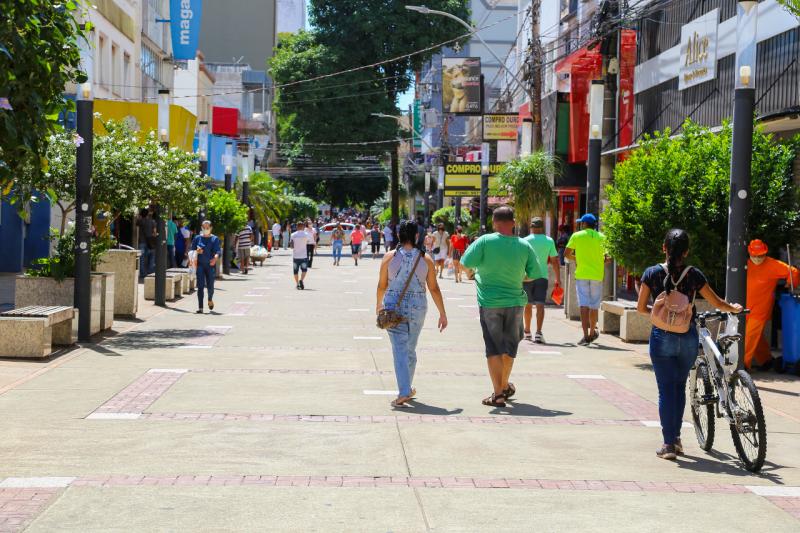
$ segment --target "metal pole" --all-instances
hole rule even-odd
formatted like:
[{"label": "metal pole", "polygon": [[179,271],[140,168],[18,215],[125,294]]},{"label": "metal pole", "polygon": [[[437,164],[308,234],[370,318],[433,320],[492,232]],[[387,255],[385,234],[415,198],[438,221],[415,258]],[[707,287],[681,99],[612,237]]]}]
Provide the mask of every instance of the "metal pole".
[{"label": "metal pole", "polygon": [[[154,210],[157,234],[155,265],[155,295],[154,302],[156,306],[166,307],[166,276],[167,264],[166,223],[165,216],[169,217],[169,213],[165,211],[162,206],[156,204]],[[158,89],[158,122],[161,145],[164,150],[169,150],[169,115],[170,103],[169,99],[170,91],[166,89]]]},{"label": "metal pole", "polygon": [[594,214],[595,216],[599,216],[599,195],[602,139],[589,139],[587,170],[587,212]]},{"label": "metal pole", "polygon": [[459,196],[454,198],[455,203],[454,210],[454,218],[455,226],[458,226],[461,222],[461,202],[462,198]]},{"label": "metal pole", "polygon": [[399,153],[399,143],[391,153],[391,183],[390,187],[391,203],[391,221],[395,224],[399,223],[399,219],[400,215],[399,210],[399,171],[398,167]]},{"label": "metal pole", "polygon": [[[74,303],[78,310],[78,341],[86,342],[90,340],[91,330],[91,246],[92,204],[91,184],[93,149],[93,102],[90,98],[80,99],[76,102],[77,133],[84,141],[77,147],[76,162],[76,203],[77,209],[75,243],[75,270]],[[90,88],[87,95],[91,96]]]},{"label": "metal pole", "polygon": [[480,204],[480,235],[486,234],[487,229],[487,219],[488,189],[489,178],[488,173],[481,171]]},{"label": "metal pole", "polygon": [[[230,275],[231,249],[232,234],[226,233],[224,235],[223,264],[223,273],[226,275]],[[232,170],[229,165],[226,169],[224,185],[226,191],[229,192],[232,190]]]}]

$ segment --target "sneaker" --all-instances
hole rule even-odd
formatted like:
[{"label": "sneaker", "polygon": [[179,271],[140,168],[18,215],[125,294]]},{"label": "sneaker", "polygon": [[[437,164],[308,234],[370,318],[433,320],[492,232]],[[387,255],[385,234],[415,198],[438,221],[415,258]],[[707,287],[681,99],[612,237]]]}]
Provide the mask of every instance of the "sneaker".
[{"label": "sneaker", "polygon": [[296,289],[299,290],[301,289],[300,283],[298,282],[296,286]]},{"label": "sneaker", "polygon": [[203,314],[203,309],[201,308],[197,310],[196,313],[197,314]]},{"label": "sneaker", "polygon": [[578,346],[587,346],[591,343],[590,342],[586,337],[582,337],[577,343]]},{"label": "sneaker", "polygon": [[532,337],[530,332],[524,332],[524,340],[528,341],[532,341]]},{"label": "sneaker", "polygon": [[599,338],[599,332],[598,330],[594,330],[594,332],[590,335],[589,340],[591,343]]},{"label": "sneaker", "polygon": [[684,451],[681,440],[677,439],[674,445],[674,448],[677,455],[684,455]]},{"label": "sneaker", "polygon": [[664,444],[661,449],[656,452],[656,455],[660,458],[668,460],[675,460],[677,457],[676,450],[674,445],[668,445]]},{"label": "sneaker", "polygon": [[304,290],[304,282],[301,280],[299,283],[299,288],[302,290]]},{"label": "sneaker", "polygon": [[541,332],[537,332],[534,337],[534,343],[540,344],[544,344],[545,342],[543,335]]}]

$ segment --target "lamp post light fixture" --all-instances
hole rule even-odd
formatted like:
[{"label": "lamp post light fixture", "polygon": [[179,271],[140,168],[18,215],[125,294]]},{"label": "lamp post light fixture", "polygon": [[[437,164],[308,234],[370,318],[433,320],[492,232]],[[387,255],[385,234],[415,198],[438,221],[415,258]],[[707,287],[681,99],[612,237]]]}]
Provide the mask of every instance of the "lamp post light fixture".
[{"label": "lamp post light fixture", "polygon": [[592,80],[589,97],[590,123],[588,147],[587,172],[587,211],[599,217],[599,198],[602,140],[603,111],[605,86],[603,80]]},{"label": "lamp post light fixture", "polygon": [[[758,1],[738,1],[737,10],[737,25],[736,76],[734,94],[732,149],[730,173],[730,191],[728,229],[726,281],[726,300],[746,306],[747,280],[747,229],[746,225],[751,206],[750,191],[755,99],[755,77],[757,65],[757,27]],[[743,340],[745,327],[745,317],[741,317],[739,325]],[[742,339],[738,344],[739,354],[744,354],[744,343]],[[739,356],[739,366],[743,365],[743,357]]]},{"label": "lamp post light fixture", "polygon": [[424,176],[424,223],[427,225],[430,217],[430,203],[429,199],[430,187],[430,182],[431,174],[430,170],[426,170]]},{"label": "lamp post light fixture", "polygon": [[437,209],[441,209],[443,206],[444,193],[445,177],[445,169],[442,165],[438,167],[437,194]]},{"label": "lamp post light fixture", "polygon": [[242,168],[242,203],[249,207],[249,170],[250,172],[249,163],[249,153],[244,153],[241,158]]},{"label": "lamp post light fixture", "polygon": [[[226,141],[225,153],[222,158],[225,172],[224,179],[224,187],[227,192],[232,191],[232,172],[234,163],[233,148],[233,141]],[[223,259],[222,272],[226,275],[230,275],[230,266],[232,253],[231,246],[233,236],[226,232],[224,235]]]},{"label": "lamp post light fixture", "polygon": [[480,189],[480,203],[479,207],[480,225],[480,235],[486,234],[488,214],[488,191],[490,167],[490,147],[489,143],[483,142],[481,149],[481,166]]}]

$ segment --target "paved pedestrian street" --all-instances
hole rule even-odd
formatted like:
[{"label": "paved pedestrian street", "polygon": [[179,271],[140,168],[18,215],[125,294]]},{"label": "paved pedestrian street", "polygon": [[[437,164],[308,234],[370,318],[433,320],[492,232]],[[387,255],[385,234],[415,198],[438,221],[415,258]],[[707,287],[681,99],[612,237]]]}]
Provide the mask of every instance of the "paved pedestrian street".
[{"label": "paved pedestrian street", "polygon": [[34,372],[0,388],[0,531],[333,531],[337,532],[554,531],[800,531],[800,381],[772,374],[760,380],[769,436],[767,463],[759,476],[739,467],[728,430],[718,423],[714,452],[701,452],[688,422],[682,433],[687,455],[672,463],[655,457],[660,441],[655,382],[644,345],[623,345],[615,337],[601,336],[596,346],[576,347],[580,325],[564,320],[561,310],[549,309],[544,331],[548,346],[523,343],[512,377],[519,393],[505,410],[482,406],[480,400],[490,393],[473,283],[442,282],[450,325],[441,335],[436,329],[436,308],[431,304],[419,346],[416,386],[419,396],[411,409],[392,410],[388,403],[397,392],[387,334],[374,326],[375,290],[379,263],[366,256],[356,268],[348,256],[335,268],[325,248],[308,274],[305,291],[297,291],[291,278],[291,253],[282,250],[247,276],[235,274],[217,286],[215,314],[197,315],[194,294],[139,322],[117,322],[124,332],[39,365]]}]

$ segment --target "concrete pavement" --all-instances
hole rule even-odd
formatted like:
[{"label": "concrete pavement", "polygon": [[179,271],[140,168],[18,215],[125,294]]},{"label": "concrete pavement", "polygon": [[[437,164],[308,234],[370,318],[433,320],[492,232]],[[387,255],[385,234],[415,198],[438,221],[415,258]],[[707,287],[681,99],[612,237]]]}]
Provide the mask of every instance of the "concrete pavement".
[{"label": "concrete pavement", "polygon": [[62,531],[491,531],[512,528],[528,531],[686,531],[745,530],[797,531],[800,526],[799,382],[787,376],[761,379],[770,445],[763,473],[753,476],[738,465],[729,434],[719,424],[714,453],[699,451],[691,427],[683,429],[687,456],[674,463],[654,457],[660,441],[654,380],[644,345],[630,346],[604,335],[592,348],[577,347],[579,325],[561,319],[560,310],[550,309],[544,330],[549,345],[522,345],[512,378],[518,389],[517,400],[506,409],[491,409],[479,403],[489,392],[473,283],[442,282],[451,326],[443,333],[437,332],[435,307],[431,304],[418,352],[417,401],[412,409],[394,410],[388,405],[396,389],[388,337],[373,325],[378,262],[365,257],[357,268],[347,256],[337,268],[323,248],[307,278],[305,292],[294,289],[288,252],[281,251],[248,276],[236,275],[218,285],[215,314],[196,315],[194,294],[141,322],[125,325],[125,332],[36,367],[35,372],[13,370],[24,363],[2,362],[10,379],[0,391],[0,531]]}]

